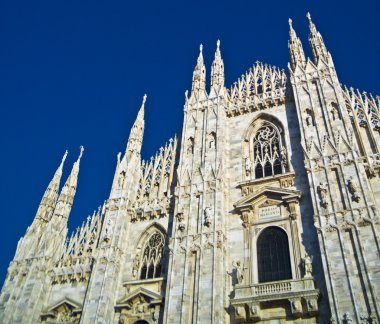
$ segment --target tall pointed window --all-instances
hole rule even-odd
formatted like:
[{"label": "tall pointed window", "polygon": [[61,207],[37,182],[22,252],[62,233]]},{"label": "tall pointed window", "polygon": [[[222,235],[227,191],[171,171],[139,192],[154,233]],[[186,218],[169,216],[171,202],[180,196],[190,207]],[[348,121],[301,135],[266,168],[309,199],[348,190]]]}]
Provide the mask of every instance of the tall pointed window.
[{"label": "tall pointed window", "polygon": [[162,264],[162,255],[165,239],[164,235],[158,232],[154,232],[149,238],[144,248],[141,262],[140,275],[140,279],[145,279],[156,278],[161,276]]},{"label": "tall pointed window", "polygon": [[282,146],[281,135],[278,129],[273,124],[265,122],[256,132],[253,139],[254,173],[256,179],[271,176],[285,172],[287,160],[285,147]]},{"label": "tall pointed window", "polygon": [[260,283],[283,280],[290,279],[292,278],[290,260],[289,245],[287,235],[282,229],[275,227],[267,227],[260,235],[257,242],[257,248],[258,278]]}]

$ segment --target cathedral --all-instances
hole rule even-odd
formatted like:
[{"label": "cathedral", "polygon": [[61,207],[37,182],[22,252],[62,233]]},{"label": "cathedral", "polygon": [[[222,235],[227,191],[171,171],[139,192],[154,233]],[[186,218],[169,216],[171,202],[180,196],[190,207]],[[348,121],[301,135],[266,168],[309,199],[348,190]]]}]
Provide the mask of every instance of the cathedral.
[{"label": "cathedral", "polygon": [[118,323],[122,324],[189,323],[380,323],[380,98],[340,84],[332,56],[308,13],[309,36],[312,58],[307,57],[290,19],[289,48],[290,62],[286,71],[258,61],[229,88],[225,86],[224,67],[219,40],[211,68],[210,86],[206,85],[206,69],[201,48],[193,73],[191,93],[186,90],[182,134],[167,141],[150,160],[143,161],[140,153],[143,141],[145,95],[130,133],[125,152],[119,153],[109,198],[70,235],[67,225],[76,190],[83,146],[62,189],[60,183],[66,152],[43,196],[33,221],[19,241],[0,294],[0,323]]}]

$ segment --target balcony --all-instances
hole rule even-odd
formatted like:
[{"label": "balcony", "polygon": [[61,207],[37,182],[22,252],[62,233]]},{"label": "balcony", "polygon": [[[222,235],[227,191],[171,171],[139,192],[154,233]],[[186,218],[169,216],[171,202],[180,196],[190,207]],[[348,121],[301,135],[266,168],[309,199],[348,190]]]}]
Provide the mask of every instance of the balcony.
[{"label": "balcony", "polygon": [[249,319],[256,321],[263,319],[270,319],[265,316],[265,312],[262,308],[266,309],[271,308],[271,304],[276,305],[272,307],[278,307],[278,305],[283,305],[283,315],[279,309],[278,317],[286,317],[288,312],[295,318],[306,316],[315,316],[318,311],[318,302],[319,290],[315,288],[313,277],[306,277],[302,279],[288,280],[258,284],[242,285],[235,285],[235,297],[230,301],[235,310],[235,316],[238,321],[245,321]]}]

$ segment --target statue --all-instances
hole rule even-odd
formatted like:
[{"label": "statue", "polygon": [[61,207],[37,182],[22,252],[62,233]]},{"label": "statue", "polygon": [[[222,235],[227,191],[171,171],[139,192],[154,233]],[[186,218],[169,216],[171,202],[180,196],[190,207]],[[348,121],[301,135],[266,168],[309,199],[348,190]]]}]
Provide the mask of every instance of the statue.
[{"label": "statue", "polygon": [[252,168],[251,161],[248,156],[247,158],[246,156],[245,161],[245,170],[246,176],[249,176],[251,172]]},{"label": "statue", "polygon": [[347,182],[348,188],[352,195],[352,200],[358,202],[360,201],[360,197],[357,193],[358,190],[357,185],[355,182],[355,181],[352,176],[348,178]]},{"label": "statue", "polygon": [[306,125],[308,126],[312,126],[312,118],[309,113],[308,115],[307,113],[307,116],[305,120],[306,120]]},{"label": "statue", "polygon": [[243,282],[244,276],[242,266],[240,261],[235,261],[237,262],[233,262],[233,268],[234,266],[236,276],[237,284],[241,284]]},{"label": "statue", "polygon": [[320,196],[320,202],[322,207],[326,208],[328,204],[327,197],[327,192],[328,190],[327,183],[323,183],[321,182],[318,187],[318,189]]},{"label": "statue", "polygon": [[206,207],[204,210],[204,225],[208,227],[211,225],[211,209],[210,207]]},{"label": "statue", "polygon": [[281,148],[281,163],[283,167],[286,167],[288,162],[287,159],[287,151],[285,147],[283,145]]},{"label": "statue", "polygon": [[194,143],[193,143],[194,141],[192,137],[190,137],[189,139],[188,137],[187,144],[187,152],[188,154],[192,154],[193,152],[193,147]]},{"label": "statue", "polygon": [[307,277],[312,277],[312,260],[308,254],[306,252],[306,254],[303,260],[304,272],[304,276]]},{"label": "statue", "polygon": [[349,312],[345,312],[343,315],[343,323],[346,324],[352,323],[353,321],[351,317]]},{"label": "statue", "polygon": [[110,236],[112,224],[112,220],[109,218],[107,222],[107,224],[105,230],[104,241],[108,242],[110,240]]},{"label": "statue", "polygon": [[134,261],[133,265],[132,272],[134,278],[137,278],[139,267],[140,261],[139,263],[140,258],[138,253],[137,253],[135,258]]}]

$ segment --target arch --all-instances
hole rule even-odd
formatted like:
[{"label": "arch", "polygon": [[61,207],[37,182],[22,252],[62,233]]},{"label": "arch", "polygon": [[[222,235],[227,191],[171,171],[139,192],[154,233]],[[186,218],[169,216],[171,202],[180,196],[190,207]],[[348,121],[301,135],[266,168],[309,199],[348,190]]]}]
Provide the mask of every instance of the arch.
[{"label": "arch", "polygon": [[164,228],[158,223],[155,223],[151,225],[143,232],[138,241],[139,242],[136,249],[136,254],[134,263],[133,268],[133,275],[141,280],[155,278],[160,277],[162,273],[162,257],[163,251],[165,244],[166,237]]},{"label": "arch", "polygon": [[257,253],[258,275],[259,284],[260,283],[291,279],[292,277],[289,246],[288,235],[284,230],[278,227],[271,226],[262,230],[257,240]]},{"label": "arch", "polygon": [[245,141],[249,141],[253,135],[264,121],[274,124],[279,131],[283,134],[283,129],[285,129],[283,124],[276,116],[269,114],[265,112],[260,112],[253,120],[248,128],[244,139]]},{"label": "arch", "polygon": [[138,320],[133,323],[135,324],[150,324],[145,320]]},{"label": "arch", "polygon": [[339,120],[341,119],[341,115],[338,104],[337,103],[332,101],[331,103],[330,101],[330,111],[331,117],[333,121],[335,120]]},{"label": "arch", "polygon": [[245,139],[249,146],[247,153],[252,166],[251,169],[252,177],[257,179],[284,173],[288,168],[287,161],[288,161],[283,128],[281,122],[273,116],[261,112],[254,120],[248,129]]}]

